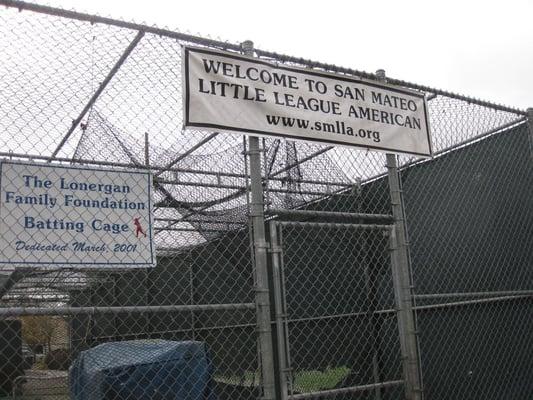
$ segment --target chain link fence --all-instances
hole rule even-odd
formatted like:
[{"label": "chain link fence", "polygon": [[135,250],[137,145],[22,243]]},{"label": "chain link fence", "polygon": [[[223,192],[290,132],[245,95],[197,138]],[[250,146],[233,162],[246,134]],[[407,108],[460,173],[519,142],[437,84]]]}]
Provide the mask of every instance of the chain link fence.
[{"label": "chain link fence", "polygon": [[[24,243],[16,255],[0,247],[0,398],[35,399],[352,399],[530,399],[533,389],[532,305],[533,273],[532,132],[524,111],[389,78],[389,83],[423,92],[427,98],[434,157],[392,156],[380,152],[271,138],[256,139],[216,131],[183,129],[181,47],[191,45],[241,52],[241,45],[16,1],[0,0],[0,95],[0,164],[9,180],[0,183],[4,189],[24,178],[5,169],[30,163],[34,177],[53,167],[70,167],[64,171],[100,170],[100,180],[84,188],[76,171],[47,177],[64,183],[74,209],[81,192],[99,192],[115,202],[126,193],[133,206],[124,205],[124,219],[133,208],[141,213],[145,198],[133,189],[150,172],[149,196],[154,218],[125,226],[97,226],[106,249],[85,249],[116,268],[81,265],[60,256],[38,268],[25,257]],[[2,236],[14,235],[17,218],[47,235],[52,242],[69,244],[76,230],[89,229],[55,211],[55,225],[33,209],[54,206],[44,197],[31,202],[22,196],[19,202],[1,198],[0,219]],[[255,57],[285,65],[311,68],[377,80],[380,76],[255,49]],[[156,266],[136,265],[126,246],[148,246],[150,235],[155,246]],[[126,189],[114,183],[117,172],[139,173],[139,178]],[[131,229],[132,241],[113,248],[114,230]],[[99,211],[80,207],[79,219],[96,218]]]}]

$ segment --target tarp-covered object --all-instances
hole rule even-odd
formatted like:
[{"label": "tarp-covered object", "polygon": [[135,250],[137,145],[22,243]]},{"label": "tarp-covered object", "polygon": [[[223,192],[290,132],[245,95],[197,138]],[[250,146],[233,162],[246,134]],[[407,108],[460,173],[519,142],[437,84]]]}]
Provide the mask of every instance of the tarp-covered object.
[{"label": "tarp-covered object", "polygon": [[190,341],[139,340],[109,343],[103,344],[82,352],[72,365],[69,373],[71,398],[78,400],[126,399],[135,400],[147,399],[170,400],[215,400],[212,364],[205,343]]}]

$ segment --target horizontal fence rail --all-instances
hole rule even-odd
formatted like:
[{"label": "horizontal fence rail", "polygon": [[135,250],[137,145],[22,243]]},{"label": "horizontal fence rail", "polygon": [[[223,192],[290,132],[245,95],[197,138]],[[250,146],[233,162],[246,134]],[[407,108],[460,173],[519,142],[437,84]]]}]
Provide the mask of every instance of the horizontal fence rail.
[{"label": "horizontal fence rail", "polygon": [[145,313],[182,312],[233,310],[254,309],[254,303],[244,303],[242,304],[229,304],[179,305],[157,306],[131,306],[109,307],[102,306],[92,307],[62,307],[48,308],[16,307],[0,309],[0,316],[47,315],[63,315],[94,314]]}]

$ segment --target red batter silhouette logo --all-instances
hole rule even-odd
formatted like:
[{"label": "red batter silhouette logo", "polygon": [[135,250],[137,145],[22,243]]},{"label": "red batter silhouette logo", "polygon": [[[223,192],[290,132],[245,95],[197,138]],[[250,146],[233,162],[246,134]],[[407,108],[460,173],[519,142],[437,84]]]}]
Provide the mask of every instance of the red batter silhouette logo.
[{"label": "red batter silhouette logo", "polygon": [[136,217],[135,219],[134,217],[135,233],[136,237],[138,238],[140,234],[146,237],[146,234],[143,229],[140,222],[138,217]]}]

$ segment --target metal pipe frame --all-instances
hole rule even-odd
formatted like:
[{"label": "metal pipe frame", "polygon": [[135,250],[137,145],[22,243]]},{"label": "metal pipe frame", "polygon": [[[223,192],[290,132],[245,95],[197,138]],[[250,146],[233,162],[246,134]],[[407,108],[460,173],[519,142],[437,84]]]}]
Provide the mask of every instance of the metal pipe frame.
[{"label": "metal pipe frame", "polygon": [[49,163],[54,159],[67,141],[80,123],[83,118],[91,108],[107,86],[116,73],[117,73],[123,64],[135,48],[143,37],[145,33],[140,29],[135,37],[115,64],[83,109],[75,120],[73,120],[71,126],[54,151],[48,160]]},{"label": "metal pipe frame", "polygon": [[160,175],[171,168],[175,165],[180,161],[185,158],[220,134],[218,132],[214,132],[208,136],[197,143],[189,149],[183,153],[179,154],[177,157],[161,170],[154,174],[154,178]]},{"label": "metal pipe frame", "polygon": [[[278,257],[280,269],[280,280],[281,300],[285,314],[283,326],[283,331],[286,347],[286,370],[288,381],[288,393],[294,393],[292,368],[291,353],[289,334],[289,330],[287,318],[288,313],[287,310],[288,306],[287,295],[285,268],[285,260],[283,256]],[[284,247],[284,240],[283,229],[279,229],[278,243],[277,243],[281,252]],[[279,221],[276,225],[279,226]]]},{"label": "metal pipe frame", "polygon": [[[20,11],[26,10],[58,17],[73,19],[93,23],[99,23],[117,27],[139,31],[183,41],[225,50],[232,50],[238,52],[242,50],[242,45],[204,38],[197,36],[176,32],[169,30],[99,16],[42,5],[15,0],[0,0],[0,5],[10,8],[15,8]],[[316,68],[324,70],[372,80],[378,80],[378,76],[372,73],[315,61],[264,50],[254,49],[257,56],[281,62],[293,63],[312,68]],[[434,95],[439,95],[457,99],[473,104],[519,115],[526,115],[526,111],[474,98],[443,90],[398,79],[389,78],[388,83],[424,92],[428,92]]]},{"label": "metal pipe frame", "polygon": [[59,302],[67,301],[69,298],[68,294],[51,296],[39,294],[26,293],[28,292],[24,290],[19,291],[13,290],[7,295],[2,298],[2,305],[6,304],[9,302],[18,302],[18,306],[22,302],[26,302],[27,304],[33,302],[35,306],[40,303]]},{"label": "metal pipe frame", "polygon": [[[195,181],[172,180],[168,179],[156,178],[155,182],[173,185],[206,187],[225,189],[245,189],[247,190],[246,186],[240,185],[224,184],[219,182],[215,183],[210,183]],[[324,182],[312,180],[307,180],[303,179],[293,181],[293,183],[300,184],[302,183],[320,186],[328,186],[326,187],[335,186],[345,188],[353,186],[355,183],[350,184],[346,184],[330,182]],[[284,189],[274,188],[268,190],[271,192],[284,192],[288,191],[293,192],[297,192]],[[331,192],[322,191],[319,193],[331,194]],[[276,179],[276,181],[282,181],[281,177]],[[243,176],[238,178],[246,179]],[[297,193],[301,193],[300,191]]]},{"label": "metal pipe frame", "polygon": [[[183,222],[187,222],[187,219],[192,216],[195,215],[200,214],[206,210],[207,209],[211,207],[211,205],[207,205],[196,210],[188,212],[189,213],[184,214],[182,218],[176,221],[176,223]],[[170,223],[169,226],[170,228]]]},{"label": "metal pipe frame", "polygon": [[[371,333],[370,335],[370,339],[372,370],[373,383],[377,384],[381,382],[380,353],[381,353],[380,334],[378,325],[380,325],[373,311],[376,309],[375,305],[376,295],[371,272],[373,261],[368,259],[369,245],[369,237],[364,231],[362,234],[361,247],[361,252],[364,256],[362,259],[364,282],[364,290],[368,307],[365,317],[365,323],[367,323]],[[382,390],[379,388],[374,388],[374,400],[382,400]]]},{"label": "metal pipe frame", "polygon": [[445,308],[449,308],[466,306],[506,301],[523,300],[531,298],[530,294],[525,296],[512,296],[494,297],[477,299],[471,300],[459,301],[447,303],[441,303],[430,305],[415,306],[414,309],[417,311],[428,311],[440,309]]},{"label": "metal pipe frame", "polygon": [[[307,393],[287,396],[286,392],[293,393],[289,386],[291,369],[290,366],[290,345],[288,337],[288,324],[312,320],[326,320],[336,318],[356,317],[367,318],[372,318],[374,315],[383,314],[381,310],[378,312],[370,310],[358,313],[346,314],[334,316],[316,317],[297,319],[287,319],[286,302],[284,295],[286,294],[283,284],[285,280],[283,272],[283,257],[280,255],[283,247],[282,242],[283,231],[280,229],[278,240],[278,228],[291,225],[302,226],[336,227],[339,226],[345,228],[364,228],[369,227],[373,229],[378,227],[389,230],[393,227],[389,225],[382,226],[378,225],[346,224],[283,222],[272,220],[270,224],[272,263],[274,287],[275,311],[275,320],[271,322],[276,329],[276,333],[278,344],[279,371],[278,376],[280,380],[282,400],[286,399],[301,398],[321,398],[336,395],[340,393],[350,393],[355,390],[375,390],[376,398],[380,398],[380,391],[384,384],[379,381],[378,375],[374,374],[375,383],[369,386],[365,385],[344,389],[336,389],[332,391],[327,390],[308,394]],[[374,372],[377,372],[376,364],[374,364]],[[389,310],[392,314],[396,310]],[[374,353],[374,363],[376,359],[376,355]]]},{"label": "metal pipe frame", "polygon": [[348,387],[344,388],[334,389],[291,395],[287,398],[290,400],[301,400],[318,399],[322,399],[326,397],[333,397],[344,394],[348,394],[371,390],[403,385],[405,381],[401,380],[397,380],[393,381],[387,381],[378,383]]},{"label": "metal pipe frame", "polygon": [[328,146],[324,148],[303,158],[294,163],[288,165],[274,172],[268,176],[269,179],[278,175],[290,169],[300,165],[320,155],[325,153],[330,150],[334,148],[334,146]]},{"label": "metal pipe frame", "polygon": [[[392,272],[396,306],[398,310],[398,321],[399,335],[402,354],[404,378],[405,382],[405,394],[407,400],[423,400],[422,374],[416,327],[416,316],[413,308],[414,304],[412,294],[412,282],[410,261],[402,191],[402,186],[399,171],[397,154],[386,153],[386,164],[392,212],[394,219],[394,227],[391,231],[390,241]],[[382,83],[388,82],[384,70],[377,70],[376,75]]]},{"label": "metal pipe frame", "polygon": [[306,210],[296,210],[274,209],[269,209],[268,212],[271,215],[276,215],[282,217],[296,217],[311,218],[315,217],[322,218],[338,218],[352,220],[378,220],[393,221],[392,215],[382,214],[371,214],[357,213],[337,212],[324,211]]},{"label": "metal pipe frame", "polygon": [[192,305],[172,305],[150,306],[106,306],[84,307],[56,307],[52,308],[26,307],[0,308],[0,317],[28,316],[33,315],[61,315],[100,314],[142,313],[179,312],[226,310],[234,310],[255,309],[255,303],[233,303],[229,304],[214,304]]},{"label": "metal pipe frame", "polygon": [[[10,307],[0,308],[0,318],[29,315],[69,315],[88,314],[107,313],[111,314],[130,313],[188,312],[192,311],[233,310],[255,310],[255,303],[234,303],[230,304],[185,305],[147,306],[119,306],[107,307],[103,306],[89,307],[56,307],[52,308],[44,307]],[[417,311],[430,311],[444,308],[448,308],[507,301],[522,300],[528,299],[532,295],[518,295],[514,296],[507,296],[486,298],[428,305],[418,306],[413,307]],[[295,323],[316,320],[357,317],[364,317],[368,315],[368,312],[361,312],[357,313],[343,314],[331,316],[323,316],[298,319],[290,319],[285,322],[289,323]],[[397,313],[396,309],[385,309],[371,312],[376,315]],[[270,323],[274,325],[275,321]],[[245,324],[242,326],[249,326]]]},{"label": "metal pipe frame", "polygon": [[[201,187],[221,189],[238,190],[245,190],[249,189],[245,186],[239,185],[231,185],[216,183],[193,182],[189,181],[169,180],[161,179],[155,179],[154,182],[162,184],[167,184],[181,186],[186,186]],[[332,194],[323,191],[301,190],[279,189],[275,188],[273,189],[269,189],[270,192],[277,193],[288,193],[314,195],[328,195]]]},{"label": "metal pipe frame", "polygon": [[[232,230],[230,229],[221,229],[205,228],[207,229],[199,228],[187,228],[165,227],[156,227],[155,226],[154,231],[159,232],[165,231],[174,232],[195,232],[200,234],[205,233],[226,233]],[[240,227],[242,228],[236,228],[235,230],[239,229],[243,229],[245,227]]]},{"label": "metal pipe frame", "polygon": [[530,154],[533,160],[533,107],[531,107],[527,109],[527,119],[529,134],[529,140]]},{"label": "metal pipe frame", "polygon": [[277,375],[279,380],[281,400],[287,400],[288,394],[288,371],[287,367],[288,363],[286,345],[287,347],[285,330],[286,328],[286,307],[283,301],[281,265],[281,247],[278,240],[278,226],[276,221],[269,221],[270,241],[270,246],[272,273],[274,305],[274,320],[272,323],[276,333],[276,337],[279,369]]},{"label": "metal pipe frame", "polygon": [[248,224],[244,222],[240,222],[236,220],[229,220],[218,218],[214,221],[203,220],[199,219],[191,219],[183,220],[176,218],[163,218],[158,217],[154,218],[155,221],[170,222],[178,222],[197,223],[214,224],[221,225],[219,224],[236,225],[246,225]]},{"label": "metal pipe frame", "polygon": [[507,291],[496,291],[474,292],[465,292],[445,293],[423,294],[414,294],[415,299],[428,299],[451,298],[474,297],[485,297],[508,296],[533,296],[533,290],[511,290]]},{"label": "metal pipe frame", "polygon": [[291,318],[286,320],[287,324],[295,324],[304,322],[321,321],[338,319],[349,318],[368,318],[369,314],[374,315],[392,314],[397,311],[394,309],[383,309],[385,310],[363,311],[350,313],[346,313],[331,315],[320,316],[299,318]]},{"label": "metal pipe frame", "polygon": [[291,221],[278,221],[279,226],[286,227],[298,227],[321,228],[353,229],[372,230],[392,230],[393,225],[378,224],[371,224],[339,223],[329,222]]},{"label": "metal pipe frame", "polygon": [[389,184],[391,196],[391,201],[395,223],[394,227],[391,231],[390,243],[392,272],[395,300],[397,312],[398,326],[405,384],[405,395],[407,400],[421,400],[423,395],[415,324],[413,300],[411,291],[412,287],[409,272],[409,260],[400,187],[396,155],[387,153],[387,167],[389,171]]},{"label": "metal pipe frame", "polygon": [[[269,292],[267,251],[268,245],[266,240],[264,210],[263,188],[261,164],[261,152],[258,136],[249,136],[248,154],[250,177],[250,192],[251,196],[250,207],[250,216],[252,225],[253,255],[255,282],[255,302],[256,308],[262,378],[263,400],[275,400],[275,377],[270,315],[270,297]],[[253,41],[244,41],[241,46],[245,55],[250,56],[254,55]]]}]

